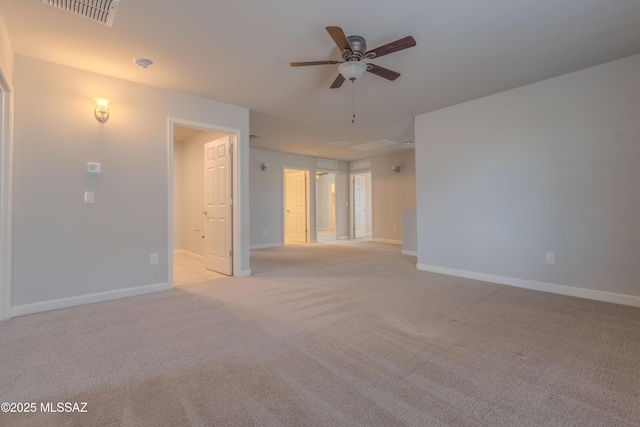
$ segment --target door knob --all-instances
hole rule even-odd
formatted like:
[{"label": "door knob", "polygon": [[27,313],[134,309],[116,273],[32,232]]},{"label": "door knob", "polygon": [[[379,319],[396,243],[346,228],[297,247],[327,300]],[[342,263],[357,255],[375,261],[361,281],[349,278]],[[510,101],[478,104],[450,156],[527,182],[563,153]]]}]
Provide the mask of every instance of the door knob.
[{"label": "door knob", "polygon": [[201,212],[205,215],[207,215],[207,211],[205,211]]}]

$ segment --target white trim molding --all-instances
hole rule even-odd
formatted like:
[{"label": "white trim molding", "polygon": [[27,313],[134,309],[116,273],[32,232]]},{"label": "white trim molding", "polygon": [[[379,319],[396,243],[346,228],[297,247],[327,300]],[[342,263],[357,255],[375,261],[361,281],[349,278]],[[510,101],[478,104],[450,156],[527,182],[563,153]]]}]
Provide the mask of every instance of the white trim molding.
[{"label": "white trim molding", "polygon": [[160,291],[173,289],[173,283],[161,283],[156,284],[118,290],[97,293],[73,297],[59,299],[17,306],[12,307],[11,313],[11,317],[19,316],[82,305],[86,304],[106,301],[145,294]]},{"label": "white trim molding", "polygon": [[407,250],[402,249],[401,252],[402,255],[418,256],[418,252],[417,251]]},{"label": "white trim molding", "polygon": [[402,241],[400,240],[382,239],[376,238],[374,238],[370,241],[378,243],[384,243],[398,245],[402,245]]},{"label": "white trim molding", "polygon": [[459,277],[511,286],[533,290],[547,292],[564,295],[631,306],[640,307],[640,297],[597,290],[582,288],[523,279],[500,276],[482,273],[449,268],[424,264],[417,264],[417,269],[419,270]]},{"label": "white trim molding", "polygon": [[284,245],[281,243],[272,243],[268,244],[254,245],[250,246],[250,250],[266,249],[269,248],[281,247]]},{"label": "white trim molding", "polygon": [[182,249],[176,249],[173,251],[173,255],[175,256],[179,255],[183,255],[199,261],[204,261],[204,256],[196,254],[192,252]]}]

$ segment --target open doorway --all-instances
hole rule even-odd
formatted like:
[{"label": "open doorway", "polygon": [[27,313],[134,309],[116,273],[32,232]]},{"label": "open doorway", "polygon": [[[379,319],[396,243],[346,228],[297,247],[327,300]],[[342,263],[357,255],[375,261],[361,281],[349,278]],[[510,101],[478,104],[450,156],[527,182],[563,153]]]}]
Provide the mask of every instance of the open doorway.
[{"label": "open doorway", "polygon": [[284,169],[284,240],[285,244],[301,243],[306,243],[310,241],[309,226],[310,222],[309,205],[309,170],[289,169]]},{"label": "open doorway", "polygon": [[178,286],[212,280],[233,275],[233,219],[234,215],[232,203],[233,185],[233,148],[236,136],[230,132],[173,124],[173,265],[172,274],[174,286]]},{"label": "open doorway", "polygon": [[371,171],[367,172],[353,173],[350,176],[350,216],[351,220],[350,235],[351,239],[368,240],[372,240],[372,224],[373,220],[372,215],[372,184]]},{"label": "open doorway", "polygon": [[332,172],[326,172],[318,171],[316,175],[316,233],[317,241],[334,241],[338,239],[336,223],[336,174]]}]

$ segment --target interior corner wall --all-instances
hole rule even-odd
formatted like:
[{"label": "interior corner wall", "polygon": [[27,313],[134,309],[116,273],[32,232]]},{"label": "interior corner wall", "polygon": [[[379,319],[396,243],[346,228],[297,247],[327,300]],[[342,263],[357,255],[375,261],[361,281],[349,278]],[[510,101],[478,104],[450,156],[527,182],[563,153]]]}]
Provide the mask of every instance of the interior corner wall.
[{"label": "interior corner wall", "polygon": [[[372,158],[373,222],[373,239],[401,243],[402,241],[402,220],[403,210],[416,209],[416,180],[415,153],[414,149],[409,148],[398,152]],[[391,170],[392,165],[400,166],[400,171],[397,175]]]},{"label": "interior corner wall", "polygon": [[[608,300],[613,294],[633,297],[610,300],[640,303],[640,226],[640,193],[637,188],[640,181],[640,54],[416,117],[417,208],[419,268],[428,270],[447,269],[452,272],[485,274],[493,277],[522,279],[521,284],[550,284],[553,291]],[[546,252],[555,252],[556,264],[546,264]]]},{"label": "interior corner wall", "polygon": [[13,71],[14,53],[1,17],[0,18],[0,103],[0,231],[0,320],[8,319],[11,314],[11,296],[12,258],[11,254],[12,242],[12,223],[11,219],[12,211],[12,190],[13,124]]},{"label": "interior corner wall", "polygon": [[0,69],[7,83],[12,86],[13,79],[14,57],[14,52],[8,36],[4,22],[0,15]]},{"label": "interior corner wall", "polygon": [[[250,197],[251,213],[250,230],[251,236],[250,241],[251,248],[264,248],[284,245],[284,168],[309,170],[311,180],[309,184],[310,196],[310,226],[311,240],[316,241],[315,223],[316,219],[316,194],[315,175],[317,167],[317,159],[313,157],[256,149],[250,149]],[[336,227],[340,236],[348,236],[348,209],[347,205],[348,195],[348,162],[338,162],[338,169],[336,173]],[[261,163],[268,163],[267,171],[262,171],[260,167]]]},{"label": "interior corner wall", "polygon": [[[14,170],[13,281],[13,304],[16,315],[85,302],[115,297],[133,290],[166,288],[172,286],[169,275],[169,193],[170,149],[168,137],[169,117],[239,130],[239,188],[241,211],[239,229],[241,268],[249,271],[248,212],[248,138],[249,114],[247,109],[176,92],[172,92],[16,55],[14,74],[15,100]],[[111,98],[109,121],[100,124],[94,117],[95,95]],[[103,172],[99,175],[87,174],[87,162],[101,162]],[[83,204],[84,191],[95,191],[95,204]],[[159,264],[150,265],[149,253],[159,253]]]}]

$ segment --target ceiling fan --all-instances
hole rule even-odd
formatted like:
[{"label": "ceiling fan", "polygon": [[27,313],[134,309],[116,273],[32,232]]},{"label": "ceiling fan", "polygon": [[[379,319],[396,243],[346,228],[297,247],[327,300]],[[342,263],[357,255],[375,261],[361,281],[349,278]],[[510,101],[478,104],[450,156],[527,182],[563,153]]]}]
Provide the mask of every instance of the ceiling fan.
[{"label": "ceiling fan", "polygon": [[338,68],[339,74],[330,87],[332,88],[339,88],[346,79],[354,81],[361,76],[366,71],[392,81],[398,78],[401,74],[374,64],[362,62],[365,59],[372,59],[408,48],[416,45],[415,39],[410,36],[405,37],[372,50],[367,51],[366,41],[363,37],[355,35],[346,37],[341,27],[335,26],[327,26],[327,30],[340,50],[342,55],[343,61],[330,60],[326,61],[296,62],[289,63],[292,67],[318,65],[325,65],[340,64]]}]

